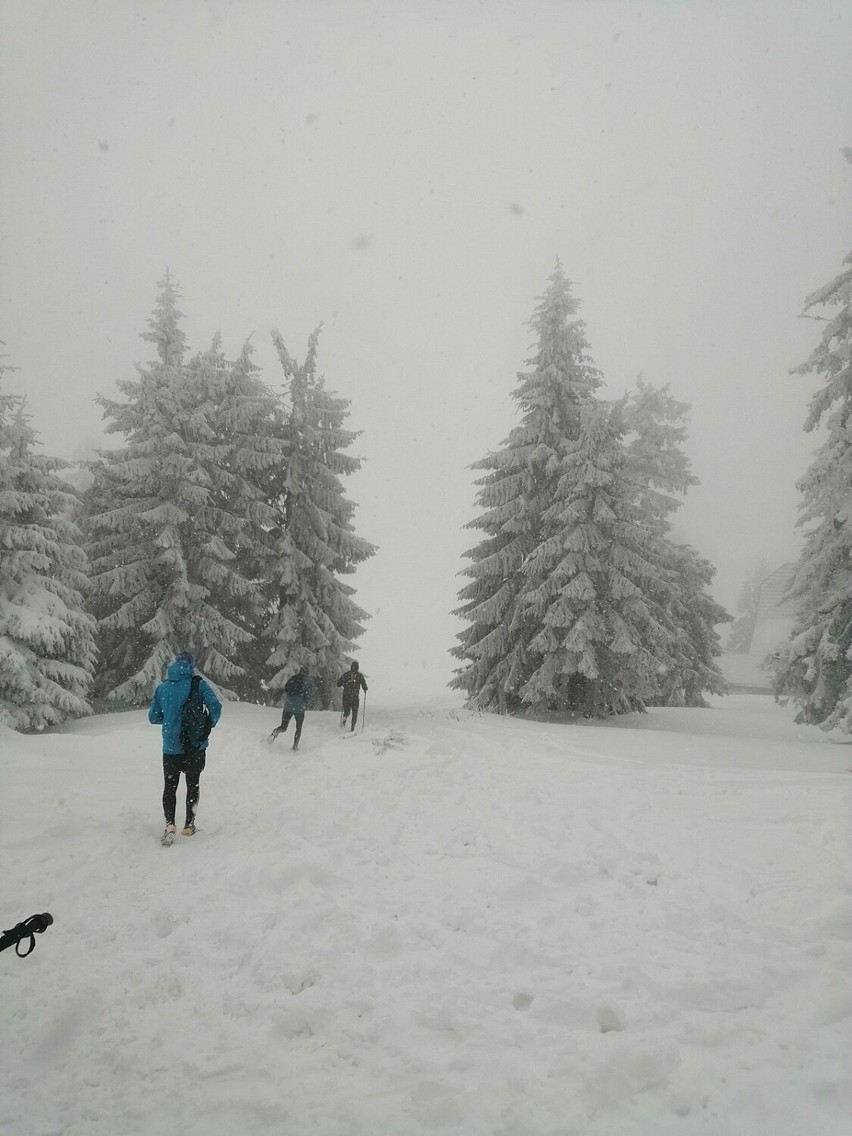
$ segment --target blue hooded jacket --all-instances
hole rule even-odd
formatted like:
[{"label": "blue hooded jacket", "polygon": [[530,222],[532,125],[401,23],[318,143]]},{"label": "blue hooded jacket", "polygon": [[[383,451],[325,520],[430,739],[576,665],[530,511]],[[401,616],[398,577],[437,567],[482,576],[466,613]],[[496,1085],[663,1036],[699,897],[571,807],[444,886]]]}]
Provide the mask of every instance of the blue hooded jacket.
[{"label": "blue hooded jacket", "polygon": [[[174,756],[182,755],[183,751],[180,735],[182,708],[189,694],[194,669],[190,663],[178,658],[168,668],[167,679],[158,686],[150,704],[148,713],[149,723],[162,725],[163,753]],[[209,711],[211,728],[215,726],[221,715],[222,705],[208,683],[202,678],[199,684],[199,691],[202,701]],[[207,749],[207,738],[199,744],[199,749]]]}]

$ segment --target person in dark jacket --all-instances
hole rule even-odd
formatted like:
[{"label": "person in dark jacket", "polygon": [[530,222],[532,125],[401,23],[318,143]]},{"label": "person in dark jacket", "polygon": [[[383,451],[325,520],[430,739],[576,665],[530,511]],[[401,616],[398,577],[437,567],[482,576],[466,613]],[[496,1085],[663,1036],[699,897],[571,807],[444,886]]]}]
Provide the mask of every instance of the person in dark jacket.
[{"label": "person in dark jacket", "polygon": [[351,713],[351,731],[355,730],[358,717],[360,693],[361,688],[366,693],[368,689],[364,676],[360,673],[358,661],[353,661],[349,670],[338,679],[337,686],[343,688],[342,726]]},{"label": "person in dark jacket", "polygon": [[285,699],[282,714],[281,724],[270,735],[270,742],[275,740],[280,733],[286,732],[291,718],[295,719],[295,732],[292,750],[297,750],[299,745],[305,713],[313,697],[315,688],[313,681],[303,666],[299,671],[288,679],[284,687]]},{"label": "person in dark jacket", "polygon": [[[189,651],[182,651],[168,667],[166,680],[157,687],[149,707],[148,716],[150,724],[162,724],[162,740],[164,780],[163,807],[166,824],[162,842],[170,845],[175,835],[176,796],[181,773],[184,774],[186,785],[186,822],[182,835],[195,834],[195,819],[200,792],[200,777],[206,762],[207,736],[199,736],[184,744],[181,738],[181,721],[184,704],[190,696],[195,668],[195,658]],[[221,717],[222,705],[212,688],[202,677],[198,679],[198,694],[209,715],[209,729],[213,728]]]}]

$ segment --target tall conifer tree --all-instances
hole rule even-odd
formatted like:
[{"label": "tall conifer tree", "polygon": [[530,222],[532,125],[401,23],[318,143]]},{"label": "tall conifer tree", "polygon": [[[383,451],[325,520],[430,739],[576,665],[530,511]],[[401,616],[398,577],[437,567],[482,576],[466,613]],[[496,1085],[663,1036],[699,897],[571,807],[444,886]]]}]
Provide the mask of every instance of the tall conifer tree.
[{"label": "tall conifer tree", "polygon": [[230,694],[227,683],[245,676],[238,656],[266,618],[261,582],[270,558],[275,515],[258,484],[261,470],[279,461],[282,445],[271,426],[275,400],[256,378],[247,346],[235,365],[225,358],[217,335],[209,350],[187,361],[176,287],[169,274],[161,283],[156,307],[143,338],[155,345],[158,359],[140,368],[138,381],[119,381],[125,402],[100,397],[110,431],[124,435],[125,445],[103,453],[93,468],[94,482],[87,495],[87,537],[93,572],[94,609],[99,621],[102,661],[98,690],[114,701],[132,704],[144,703],[175,651],[185,648],[194,651],[202,668]]},{"label": "tall conifer tree", "polygon": [[[669,515],[680,504],[674,496],[695,481],[682,450],[684,405],[643,383],[628,410],[626,398],[613,406],[596,397],[602,380],[590,360],[583,324],[574,318],[578,304],[559,265],[531,322],[538,334],[538,350],[516,393],[525,417],[500,449],[473,467],[490,471],[480,482],[478,504],[486,511],[468,526],[485,530],[486,539],[467,554],[472,562],[464,571],[471,579],[459,596],[467,602],[457,613],[470,623],[453,653],[464,662],[451,685],[466,691],[473,706],[504,711],[524,706],[601,716],[664,701],[698,703],[701,690],[722,689],[722,677],[711,660],[718,651],[714,622],[727,616],[704,592],[713,570],[689,548],[671,543]],[[634,431],[630,447],[624,443],[628,425]]]},{"label": "tall conifer tree", "polygon": [[267,635],[271,652],[267,663],[275,670],[268,685],[279,692],[290,675],[303,665],[316,680],[319,706],[329,706],[336,681],[363,630],[366,613],[353,601],[354,588],[342,579],[376,551],[374,546],[355,534],[353,522],[354,504],[346,498],[341,479],[360,469],[361,460],[344,452],[359,435],[344,427],[350,402],[327,392],[323,378],[317,374],[318,328],[311,334],[305,359],[300,365],[289,354],[279,331],[273,332],[273,340],[284,372],[288,410],[285,417],[286,460],[275,488],[277,568],[267,596],[272,614]]},{"label": "tall conifer tree", "polygon": [[69,485],[56,474],[66,463],[33,452],[37,443],[22,398],[0,391],[0,722],[16,730],[37,730],[92,711],[87,700],[95,662],[94,621],[85,611],[83,595],[87,584],[87,566],[74,516],[79,504]]},{"label": "tall conifer tree", "polygon": [[674,661],[659,677],[660,692],[656,700],[661,705],[707,706],[704,693],[725,694],[728,688],[723,674],[715,660],[722,652],[720,636],[715,627],[732,620],[730,614],[708,593],[715,574],[715,567],[688,544],[680,544],[667,540],[661,550],[662,559],[671,574],[671,586],[660,590],[658,597],[668,615],[668,624],[673,630],[672,656]]},{"label": "tall conifer tree", "polygon": [[638,491],[637,501],[656,547],[656,559],[666,566],[666,578],[656,585],[652,579],[648,582],[649,597],[665,607],[672,636],[669,666],[658,673],[660,690],[655,701],[668,705],[705,705],[702,692],[725,693],[725,679],[714,660],[722,652],[716,626],[732,618],[707,592],[716,570],[690,546],[673,541],[671,519],[691,485],[699,484],[684,450],[688,405],[673,398],[667,385],[658,389],[639,376],[636,392],[627,399],[626,406],[630,437],[626,446],[627,470]]},{"label": "tall conifer tree", "polygon": [[538,584],[523,596],[524,608],[540,629],[530,643],[530,652],[538,665],[520,693],[526,703],[546,709],[574,711],[593,718],[640,708],[658,696],[658,675],[674,665],[672,631],[659,590],[671,591],[672,574],[661,559],[659,545],[637,501],[636,487],[629,475],[623,444],[623,406],[589,402],[584,409],[581,436],[563,458],[559,497],[546,514],[550,536],[531,554],[529,574]]},{"label": "tall conifer tree", "polygon": [[629,397],[625,405],[625,417],[628,433],[626,452],[629,470],[639,489],[639,505],[648,517],[658,523],[664,533],[670,530],[670,518],[679,507],[689,488],[699,482],[683,449],[686,437],[686,421],[690,406],[674,398],[667,385],[657,389],[640,375],[637,380],[637,389]]},{"label": "tall conifer tree", "polygon": [[465,555],[472,561],[463,571],[472,580],[459,592],[464,604],[457,613],[471,625],[463,630],[452,653],[464,662],[451,685],[466,692],[473,705],[502,712],[516,710],[524,701],[521,692],[537,666],[528,649],[539,628],[522,596],[540,583],[531,573],[532,553],[553,534],[548,524],[548,512],[559,499],[563,460],[576,446],[581,435],[584,410],[603,381],[590,358],[583,322],[575,318],[579,304],[559,263],[529,323],[537,336],[536,352],[529,362],[530,371],[518,374],[519,384],[514,394],[522,413],[522,424],[514,428],[500,450],[489,454],[472,468],[488,471],[479,481],[477,503],[484,512],[466,526],[484,531],[485,539]]},{"label": "tall conifer tree", "polygon": [[813,354],[793,373],[818,375],[824,384],[812,397],[805,425],[807,432],[823,425],[828,435],[798,486],[802,495],[799,524],[806,528],[805,540],[790,594],[799,606],[799,616],[791,637],[775,661],[776,693],[791,696],[800,708],[797,720],[852,733],[852,492],[852,252],[843,260],[847,267],[833,281],[807,298],[805,311],[835,309]]}]

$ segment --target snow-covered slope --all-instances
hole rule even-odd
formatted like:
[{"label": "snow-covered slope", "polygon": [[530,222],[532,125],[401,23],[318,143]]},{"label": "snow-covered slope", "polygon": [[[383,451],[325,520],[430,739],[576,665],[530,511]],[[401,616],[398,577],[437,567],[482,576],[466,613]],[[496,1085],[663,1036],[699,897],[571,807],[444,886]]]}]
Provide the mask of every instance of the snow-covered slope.
[{"label": "snow-covered slope", "polygon": [[472,715],[449,704],[369,711],[365,731],[340,741],[336,714],[309,713],[299,753],[265,740],[278,715],[255,707],[229,704],[212,739],[196,835],[161,848],[159,736],[140,713],[100,717],[37,737],[0,737],[2,927],[45,910],[56,919],[27,960],[0,954],[3,1026],[0,1132],[5,1136],[404,1136],[438,1132],[474,1136],[758,1136],[847,1136],[852,1129],[852,904],[849,885],[850,753],[846,746],[793,722],[791,713],[758,696],[737,696],[706,710],[660,710],[606,724],[559,725]]}]

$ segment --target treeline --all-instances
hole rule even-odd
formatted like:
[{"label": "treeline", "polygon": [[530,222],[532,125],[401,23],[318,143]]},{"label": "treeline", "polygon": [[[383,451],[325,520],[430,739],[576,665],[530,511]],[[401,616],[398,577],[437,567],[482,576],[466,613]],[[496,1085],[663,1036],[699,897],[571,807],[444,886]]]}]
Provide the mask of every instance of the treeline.
[{"label": "treeline", "polygon": [[102,704],[112,708],[145,704],[176,649],[190,649],[225,696],[265,702],[277,694],[292,671],[304,664],[316,679],[320,704],[329,705],[335,681],[363,630],[365,616],[346,577],[376,550],[353,529],[354,505],[344,495],[342,479],[359,468],[360,460],[345,453],[358,435],[345,427],[349,402],[327,391],[317,368],[317,330],[301,364],[290,355],[279,333],[272,334],[282,370],[278,391],[262,382],[248,341],[236,360],[226,357],[218,335],[207,350],[191,355],[181,325],[178,289],[167,273],[143,338],[155,346],[156,360],[138,368],[138,378],[117,383],[122,399],[99,398],[109,432],[120,440],[89,463],[90,485],[78,495],[60,475],[65,463],[39,455],[23,397],[0,393],[0,723],[22,730],[41,729]]},{"label": "treeline", "polygon": [[[263,383],[248,342],[235,360],[226,356],[218,335],[207,350],[191,355],[182,328],[178,289],[167,273],[144,335],[157,357],[117,385],[121,398],[99,397],[108,429],[119,441],[88,464],[89,482],[78,495],[61,476],[63,462],[39,456],[21,397],[0,395],[0,721],[17,729],[39,729],[95,708],[144,705],[176,649],[189,649],[225,696],[260,702],[274,699],[293,670],[304,665],[317,680],[320,705],[326,707],[366,620],[346,579],[376,548],[356,534],[342,480],[361,464],[346,452],[358,435],[345,427],[349,403],[327,391],[317,371],[318,331],[311,336],[303,362],[293,359],[279,333],[272,333],[281,369],[277,391]],[[639,378],[636,391],[615,402],[604,400],[571,285],[558,265],[532,319],[537,348],[515,391],[521,418],[500,449],[480,460],[479,514],[469,525],[484,537],[470,552],[459,614],[467,625],[452,653],[461,662],[452,681],[473,707],[511,713],[528,710],[603,716],[653,705],[702,705],[704,693],[724,691],[715,626],[731,618],[707,593],[715,570],[694,549],[673,539],[671,518],[695,479],[683,450],[687,405]]]},{"label": "treeline", "polygon": [[[24,399],[4,389],[12,367],[0,361],[0,724],[23,730],[39,729],[102,706],[143,705],[175,649],[190,649],[226,696],[266,702],[277,695],[290,673],[303,664],[317,679],[321,706],[330,704],[334,681],[362,632],[365,618],[346,579],[376,548],[356,534],[342,480],[361,464],[346,452],[358,434],[345,428],[349,402],[327,391],[317,369],[318,330],[299,364],[277,332],[272,334],[282,370],[276,391],[262,381],[248,342],[235,360],[227,357],[217,336],[207,350],[191,355],[181,325],[178,290],[167,274],[145,333],[157,356],[118,386],[122,399],[100,398],[108,428],[120,441],[88,464],[90,484],[78,494],[61,474],[67,463],[39,454]],[[468,525],[482,536],[467,554],[453,685],[477,708],[511,713],[525,710],[602,716],[652,705],[701,705],[704,693],[724,691],[715,627],[731,618],[708,594],[715,570],[695,550],[673,538],[672,517],[695,478],[682,448],[688,406],[640,379],[635,391],[616,401],[605,400],[570,283],[558,265],[532,318],[535,351],[514,392],[521,418],[499,448],[479,461],[478,515]],[[852,253],[842,274],[808,298],[805,312],[830,310],[818,348],[797,371],[824,380],[813,397],[804,429],[826,428],[826,438],[800,485],[805,541],[792,592],[801,613],[793,635],[773,660],[777,693],[799,704],[799,720],[852,730]]]}]

